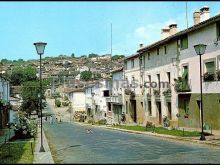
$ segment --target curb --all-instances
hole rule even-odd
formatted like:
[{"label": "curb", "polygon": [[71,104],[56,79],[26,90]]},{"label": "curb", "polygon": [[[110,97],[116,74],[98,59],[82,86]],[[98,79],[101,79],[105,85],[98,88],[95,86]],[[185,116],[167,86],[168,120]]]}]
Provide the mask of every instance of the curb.
[{"label": "curb", "polygon": [[201,141],[198,139],[199,140],[194,139],[190,139],[182,137],[175,136],[162,134],[158,134],[149,132],[143,132],[131,130],[122,129],[118,128],[114,128],[110,126],[94,125],[86,123],[73,122],[78,124],[80,125],[84,125],[104,128],[109,129],[121,131],[131,133],[139,134],[143,134],[151,136],[154,136],[165,139],[170,139],[178,141],[183,141],[193,143],[199,144],[212,146],[214,147],[218,147],[218,148],[220,147],[220,143],[218,144],[214,143],[210,141]]},{"label": "curb", "polygon": [[54,164],[54,161],[48,144],[44,131],[44,128],[42,133],[43,137],[43,147],[44,145],[45,152],[39,152],[41,144],[41,131],[39,130],[41,130],[38,126],[38,135],[36,139],[36,143],[35,147],[34,156],[33,164]]}]

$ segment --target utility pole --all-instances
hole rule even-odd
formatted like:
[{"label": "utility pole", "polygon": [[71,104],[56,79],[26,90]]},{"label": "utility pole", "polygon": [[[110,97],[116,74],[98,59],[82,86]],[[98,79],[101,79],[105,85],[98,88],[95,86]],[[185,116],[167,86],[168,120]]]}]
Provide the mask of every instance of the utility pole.
[{"label": "utility pole", "polygon": [[185,4],[186,6],[186,25],[188,29],[188,22],[187,9],[187,0]]}]

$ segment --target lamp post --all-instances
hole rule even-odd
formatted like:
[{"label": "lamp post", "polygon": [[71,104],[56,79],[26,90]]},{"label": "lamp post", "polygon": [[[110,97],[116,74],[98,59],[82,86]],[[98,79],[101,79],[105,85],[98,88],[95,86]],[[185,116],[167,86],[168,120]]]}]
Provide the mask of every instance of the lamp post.
[{"label": "lamp post", "polygon": [[91,93],[92,97],[92,117],[94,120],[95,113],[95,111],[94,108],[95,110],[94,105],[94,97],[95,93],[93,92]]},{"label": "lamp post", "polygon": [[205,52],[206,48],[207,45],[201,44],[197,44],[199,45],[194,45],[194,48],[198,56],[199,54],[200,58],[200,93],[201,91],[200,95],[201,99],[200,103],[201,113],[201,120],[202,124],[201,122],[202,126],[201,125],[202,129],[200,140],[206,140],[203,129],[203,107],[202,92],[202,73],[201,58],[201,54],[202,56]]},{"label": "lamp post", "polygon": [[41,146],[39,152],[45,152],[45,150],[43,146],[43,142],[42,129],[42,81],[41,66],[41,55],[45,54],[44,53],[45,45],[46,47],[47,43],[41,42],[36,42],[38,43],[34,43],[36,50],[38,55],[40,55],[40,105],[41,121]]}]

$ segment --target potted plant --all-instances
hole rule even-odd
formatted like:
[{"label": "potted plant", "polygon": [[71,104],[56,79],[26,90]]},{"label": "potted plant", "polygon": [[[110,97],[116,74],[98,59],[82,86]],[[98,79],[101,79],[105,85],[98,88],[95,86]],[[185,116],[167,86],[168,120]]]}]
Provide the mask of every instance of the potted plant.
[{"label": "potted plant", "polygon": [[169,88],[163,92],[163,95],[166,96],[170,96],[171,94],[171,89]]},{"label": "potted plant", "polygon": [[218,82],[220,79],[220,70],[218,70],[216,72]]},{"label": "potted plant", "polygon": [[156,89],[154,89],[154,95],[156,96],[160,96],[160,90]]},{"label": "potted plant", "polygon": [[204,73],[203,77],[204,81],[214,81],[215,79],[215,74],[213,73],[208,72]]}]

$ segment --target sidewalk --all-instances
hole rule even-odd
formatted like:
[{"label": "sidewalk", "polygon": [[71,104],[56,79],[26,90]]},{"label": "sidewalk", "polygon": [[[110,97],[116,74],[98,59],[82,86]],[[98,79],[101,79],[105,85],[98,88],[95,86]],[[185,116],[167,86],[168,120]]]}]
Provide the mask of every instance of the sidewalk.
[{"label": "sidewalk", "polygon": [[143,134],[151,136],[154,136],[159,137],[165,139],[170,139],[178,141],[184,141],[186,142],[199,144],[215,146],[216,147],[220,147],[220,130],[213,130],[213,136],[206,136],[206,140],[204,141],[199,140],[199,137],[182,137],[170,135],[163,134],[159,134],[150,132],[146,132],[130,130],[117,128],[111,126],[105,125],[94,125],[86,123],[74,122],[81,125],[88,125],[96,127],[101,127],[103,128],[116,130],[121,131],[132,133]]},{"label": "sidewalk", "polygon": [[43,132],[43,144],[45,151],[46,152],[39,152],[41,144],[41,130],[38,126],[38,134],[36,139],[36,143],[35,147],[34,156],[33,164],[54,164],[54,161],[48,144],[46,137],[44,133],[44,129]]}]

